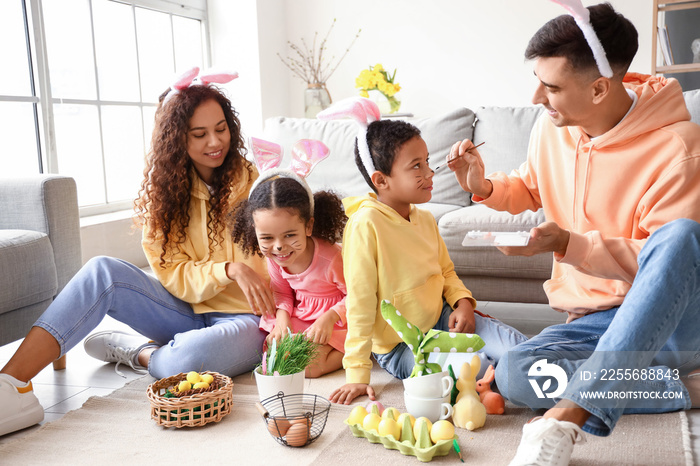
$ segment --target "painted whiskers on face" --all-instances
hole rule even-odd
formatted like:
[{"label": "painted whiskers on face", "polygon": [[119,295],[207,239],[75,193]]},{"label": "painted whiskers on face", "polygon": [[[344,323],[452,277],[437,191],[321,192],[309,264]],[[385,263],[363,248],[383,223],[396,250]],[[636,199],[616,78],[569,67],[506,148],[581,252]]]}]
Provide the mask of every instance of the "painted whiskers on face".
[{"label": "painted whiskers on face", "polygon": [[313,243],[310,239],[313,224],[312,220],[305,224],[295,209],[280,208],[260,209],[252,214],[259,248],[263,255],[283,267],[290,273],[301,273],[310,265],[313,254]]}]

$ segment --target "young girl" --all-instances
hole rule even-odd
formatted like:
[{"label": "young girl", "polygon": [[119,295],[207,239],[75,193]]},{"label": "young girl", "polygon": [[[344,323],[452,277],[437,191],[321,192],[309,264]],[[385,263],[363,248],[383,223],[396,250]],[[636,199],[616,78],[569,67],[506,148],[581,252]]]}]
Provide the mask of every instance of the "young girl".
[{"label": "young girl", "polygon": [[260,362],[260,350],[266,335],[259,330],[259,313],[275,311],[273,297],[268,287],[264,261],[257,257],[248,258],[232,244],[225,226],[225,214],[233,204],[245,198],[257,174],[255,167],[245,160],[239,121],[229,100],[216,88],[206,83],[231,81],[231,76],[200,76],[198,81],[193,81],[199,70],[194,69],[160,98],[141,194],[135,206],[143,228],[143,247],[156,278],[121,260],[105,257],[93,258],[76,274],[36,323],[0,374],[0,435],[35,424],[43,419],[43,410],[32,390],[30,380],[49,363],[63,355],[100,323],[106,314],[127,324],[146,337],[116,332],[100,332],[85,339],[86,352],[96,358],[146,369],[157,379],[192,370],[210,370],[233,376],[253,369]]},{"label": "young girl", "polygon": [[238,206],[233,217],[233,239],[246,253],[266,256],[277,313],[263,316],[259,327],[269,332],[268,343],[283,336],[289,327],[293,333],[304,331],[310,340],[322,345],[318,357],[306,370],[306,377],[314,378],[341,368],[346,330],[345,309],[346,292],[340,244],[335,243],[340,240],[346,219],[340,198],[331,192],[323,191],[311,195],[310,189],[303,179],[290,172],[278,170],[262,174],[250,194],[249,199]]}]

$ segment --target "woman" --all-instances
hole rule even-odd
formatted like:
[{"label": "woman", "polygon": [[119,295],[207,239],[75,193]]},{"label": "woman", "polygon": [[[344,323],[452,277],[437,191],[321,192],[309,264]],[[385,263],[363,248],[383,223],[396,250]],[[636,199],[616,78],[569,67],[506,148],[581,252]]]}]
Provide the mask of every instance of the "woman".
[{"label": "woman", "polygon": [[182,372],[208,370],[233,376],[253,369],[259,361],[265,333],[258,329],[261,312],[274,312],[274,304],[263,260],[256,256],[246,258],[231,241],[224,218],[231,206],[246,198],[257,173],[253,165],[246,161],[239,121],[230,102],[217,88],[195,81],[195,85],[165,92],[161,97],[140,196],[136,203],[138,220],[143,229],[143,247],[156,278],[121,260],[105,257],[93,258],[79,271],[34,325],[14,355],[0,373],[0,435],[35,424],[43,419],[43,410],[32,391],[30,379],[78,343],[108,315],[124,323],[151,340],[118,332],[99,332],[85,339],[85,348],[90,355],[106,361],[128,364],[133,368],[145,368],[158,379]]}]

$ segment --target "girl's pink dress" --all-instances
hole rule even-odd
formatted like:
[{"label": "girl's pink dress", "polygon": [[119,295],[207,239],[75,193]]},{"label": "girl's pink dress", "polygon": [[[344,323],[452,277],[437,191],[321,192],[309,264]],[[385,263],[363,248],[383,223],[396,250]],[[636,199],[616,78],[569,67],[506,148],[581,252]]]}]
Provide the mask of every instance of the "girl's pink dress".
[{"label": "girl's pink dress", "polygon": [[[322,314],[333,309],[341,319],[335,325],[329,345],[344,353],[344,345],[347,329],[345,302],[346,288],[343,272],[343,265],[340,245],[331,243],[312,237],[315,246],[313,259],[308,269],[299,274],[291,274],[272,260],[267,258],[268,271],[271,281],[271,286],[277,308],[287,311],[291,317],[290,326],[293,333],[303,332]],[[263,317],[260,322],[260,328],[269,332],[274,328],[275,318]]]}]

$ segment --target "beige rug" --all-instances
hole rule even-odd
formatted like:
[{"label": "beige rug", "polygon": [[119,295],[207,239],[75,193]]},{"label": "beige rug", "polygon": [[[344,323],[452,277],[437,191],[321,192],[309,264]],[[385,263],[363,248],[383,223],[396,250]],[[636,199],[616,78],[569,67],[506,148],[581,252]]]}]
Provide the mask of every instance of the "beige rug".
[{"label": "beige rug", "polygon": [[[252,373],[234,379],[233,411],[220,422],[196,428],[162,428],[150,419],[146,388],[154,379],[148,376],[136,380],[106,397],[92,397],[82,407],[13,442],[0,446],[0,464],[107,465],[195,464],[200,465],[230,464],[301,465],[326,465],[421,464],[416,458],[355,437],[343,422],[352,407],[333,405],[323,434],[313,443],[303,448],[292,448],[278,444],[269,434],[254,404],[257,400],[257,393]],[[598,465],[692,465],[686,416],[681,412],[658,415],[623,416],[612,436],[603,438],[587,435],[588,443],[575,447],[571,466]],[[519,443],[522,425],[534,414],[527,409],[510,406],[505,416],[488,416],[486,425],[478,431],[456,430],[466,465],[507,465]],[[379,369],[374,369],[372,378],[380,400],[386,406],[394,406],[404,412],[402,383]],[[319,379],[306,381],[306,393],[314,393],[326,397],[336,388],[344,383],[344,373],[340,371]],[[455,453],[451,451],[448,456],[434,458],[432,463],[460,464]],[[359,401],[363,404],[367,402],[366,396]]]}]

